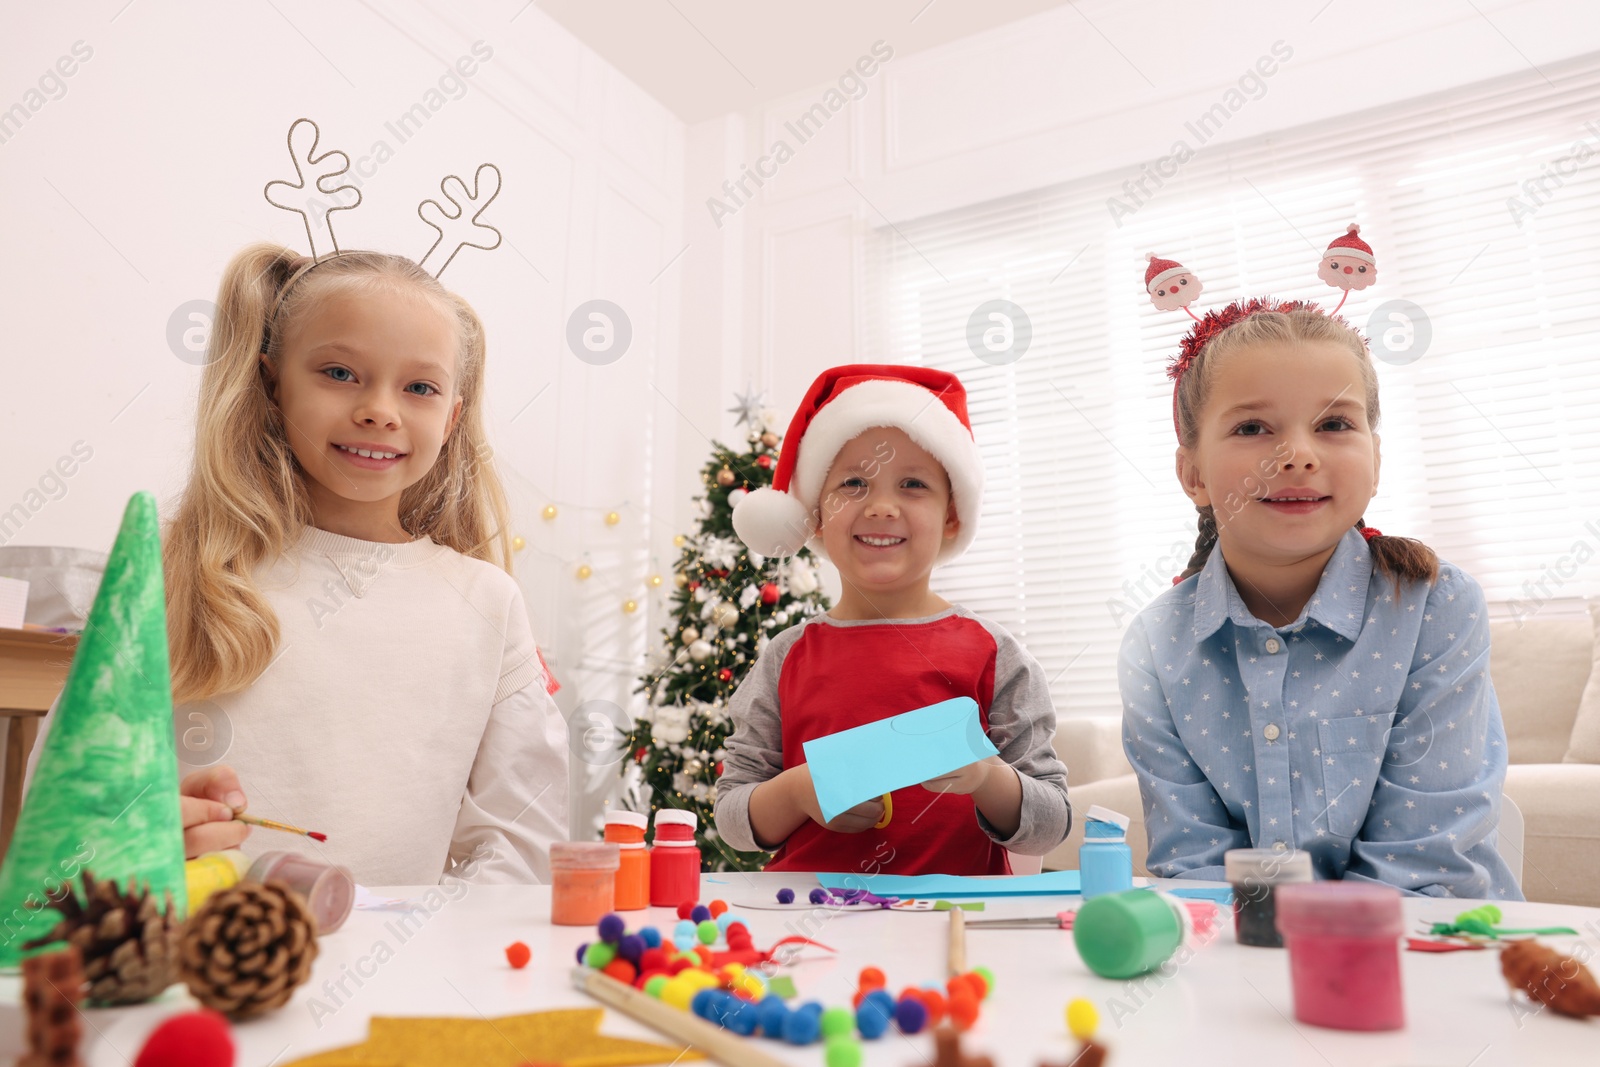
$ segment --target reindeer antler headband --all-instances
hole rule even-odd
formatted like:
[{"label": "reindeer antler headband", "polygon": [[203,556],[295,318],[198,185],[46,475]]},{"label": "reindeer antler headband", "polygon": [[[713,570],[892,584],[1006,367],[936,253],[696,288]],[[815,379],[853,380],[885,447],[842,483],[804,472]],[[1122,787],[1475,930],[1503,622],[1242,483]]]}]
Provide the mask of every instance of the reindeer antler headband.
[{"label": "reindeer antler headband", "polygon": [[[1183,374],[1193,365],[1209,342],[1229,327],[1260,312],[1290,312],[1299,310],[1322,311],[1313,301],[1281,301],[1268,297],[1239,300],[1199,317],[1188,307],[1205,288],[1199,278],[1178,262],[1148,253],[1144,282],[1152,304],[1160,311],[1184,310],[1196,323],[1180,343],[1179,352],[1169,362],[1166,375],[1173,380],[1173,422],[1181,442],[1178,418],[1178,391]],[[1376,279],[1376,262],[1371,248],[1359,235],[1359,225],[1351,223],[1346,232],[1330,242],[1319,263],[1317,277],[1344,292],[1339,303],[1327,315],[1335,317],[1352,290],[1367,289]]]}]

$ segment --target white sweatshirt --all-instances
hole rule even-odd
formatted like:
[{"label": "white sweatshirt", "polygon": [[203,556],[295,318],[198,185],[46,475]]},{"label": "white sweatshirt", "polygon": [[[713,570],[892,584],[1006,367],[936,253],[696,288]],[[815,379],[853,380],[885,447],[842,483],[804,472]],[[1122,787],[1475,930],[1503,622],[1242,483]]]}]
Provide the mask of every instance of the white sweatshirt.
[{"label": "white sweatshirt", "polygon": [[[237,769],[252,814],[327,833],[327,844],[256,826],[242,847],[248,855],[292,849],[345,865],[364,886],[419,885],[463,880],[510,883],[549,880],[549,844],[569,837],[567,731],[535,644],[520,588],[503,570],[425,539],[404,544],[373,543],[308,528],[294,551],[257,570],[256,581],[278,616],[281,639],[272,665],[246,690],[175,709],[181,774],[222,761]],[[450,873],[476,850],[480,858],[469,871]]]}]

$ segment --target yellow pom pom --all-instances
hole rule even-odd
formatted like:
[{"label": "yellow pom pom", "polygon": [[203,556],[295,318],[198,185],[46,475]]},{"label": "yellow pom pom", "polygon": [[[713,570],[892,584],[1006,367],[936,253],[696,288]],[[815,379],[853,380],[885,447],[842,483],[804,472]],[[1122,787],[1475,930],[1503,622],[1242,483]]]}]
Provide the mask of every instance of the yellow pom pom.
[{"label": "yellow pom pom", "polygon": [[1084,1041],[1091,1039],[1098,1025],[1098,1013],[1093,1003],[1086,998],[1075,998],[1066,1007],[1066,1020],[1069,1031],[1077,1040]]},{"label": "yellow pom pom", "polygon": [[662,990],[661,1001],[681,1011],[689,1010],[692,999],[698,988],[692,981],[684,980],[684,976],[690,972],[684,971],[668,981]]}]

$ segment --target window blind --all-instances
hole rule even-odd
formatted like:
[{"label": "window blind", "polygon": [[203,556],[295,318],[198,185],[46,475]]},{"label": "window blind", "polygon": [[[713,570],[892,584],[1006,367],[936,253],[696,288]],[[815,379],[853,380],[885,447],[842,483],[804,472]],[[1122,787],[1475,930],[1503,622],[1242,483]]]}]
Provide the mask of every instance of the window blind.
[{"label": "window blind", "polygon": [[[1012,630],[1044,665],[1060,715],[1119,714],[1114,662],[1126,622],[1185,566],[1195,535],[1194,510],[1176,484],[1167,361],[1190,324],[1187,315],[1155,311],[1142,291],[1145,252],[1177,259],[1203,279],[1197,313],[1247,294],[1313,299],[1330,309],[1340,295],[1314,276],[1325,245],[1357,220],[1378,261],[1377,285],[1351,295],[1340,314],[1368,334],[1388,332],[1410,350],[1380,361],[1382,474],[1366,520],[1390,533],[1417,536],[1480,581],[1496,612],[1524,617],[1600,593],[1600,54],[1255,139],[1206,147],[1117,225],[1106,204],[1128,175],[1126,169],[885,227],[868,236],[863,349],[877,360],[925,364],[957,372],[965,382],[987,479],[978,541],[960,561],[936,572],[936,589]],[[996,298],[1020,305],[1032,325],[1032,343],[1016,361],[991,366],[968,347],[968,319],[979,306]],[[1391,301],[1408,301],[1404,320],[1373,315]]]}]

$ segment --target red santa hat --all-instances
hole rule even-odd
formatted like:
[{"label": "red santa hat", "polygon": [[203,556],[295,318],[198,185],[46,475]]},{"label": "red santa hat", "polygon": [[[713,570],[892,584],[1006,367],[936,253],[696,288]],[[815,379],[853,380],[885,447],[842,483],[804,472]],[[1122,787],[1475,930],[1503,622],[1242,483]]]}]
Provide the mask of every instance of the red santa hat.
[{"label": "red santa hat", "polygon": [[1352,223],[1347,228],[1347,232],[1331,241],[1323,258],[1334,256],[1367,262],[1375,264],[1375,259],[1370,245],[1359,237],[1359,224]]},{"label": "red santa hat", "polygon": [[1176,261],[1159,257],[1153,253],[1147,253],[1148,264],[1145,276],[1147,293],[1152,293],[1165,282],[1181,274],[1189,273],[1186,268]]},{"label": "red santa hat", "polygon": [[825,370],[812,384],[789,425],[771,487],[761,487],[745,496],[733,510],[733,528],[750,550],[765,556],[789,556],[810,543],[813,550],[825,555],[817,529],[817,514],[823,481],[841,449],[859,434],[876,427],[897,427],[940,462],[947,473],[960,526],[957,536],[943,544],[936,562],[946,563],[963,553],[976,534],[982,490],[982,464],[968,418],[965,388],[953,374],[931,368],[891,365],[846,365]]}]

